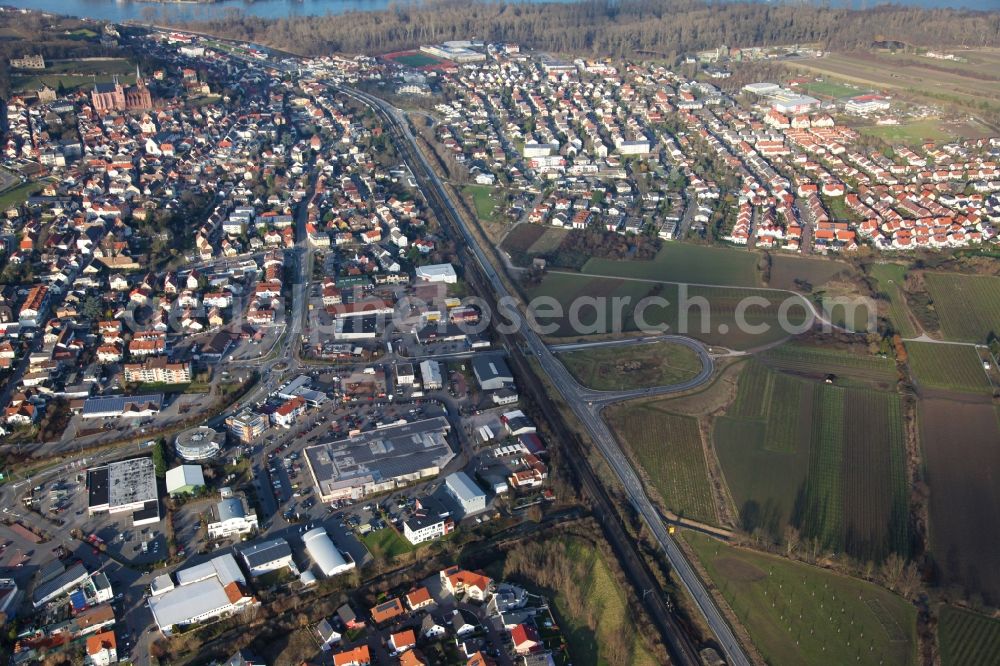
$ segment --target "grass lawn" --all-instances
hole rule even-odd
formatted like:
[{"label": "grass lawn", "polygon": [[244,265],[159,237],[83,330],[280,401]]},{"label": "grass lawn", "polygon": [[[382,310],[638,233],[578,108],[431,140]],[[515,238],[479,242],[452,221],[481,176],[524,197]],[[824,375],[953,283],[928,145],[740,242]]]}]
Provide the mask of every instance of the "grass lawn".
[{"label": "grass lawn", "polygon": [[30,197],[36,194],[42,190],[44,185],[38,182],[31,182],[21,184],[0,194],[0,212],[22,204]]},{"label": "grass lawn", "polygon": [[[583,589],[587,607],[582,609],[572,608],[564,596],[557,591],[554,598],[555,611],[575,666],[613,666],[601,653],[600,646],[613,633],[625,632],[631,639],[632,654],[629,663],[633,666],[643,666],[654,663],[635,631],[630,631],[625,595],[615,582],[610,566],[591,545],[579,539],[567,539],[562,541],[564,555],[574,566],[575,571],[581,574],[575,581]],[[594,615],[597,619],[597,633],[591,630],[583,613]]]},{"label": "grass lawn", "polygon": [[666,281],[747,287],[760,286],[756,266],[759,256],[744,250],[673,242],[664,244],[654,259],[647,261],[624,261],[594,258],[587,261],[581,272],[587,274]]},{"label": "grass lawn", "polygon": [[400,534],[390,527],[370,532],[360,538],[373,557],[389,561],[399,555],[413,551],[415,547],[411,544]]},{"label": "grass lawn", "polygon": [[670,385],[679,383],[695,378],[702,369],[701,359],[695,351],[683,345],[666,342],[610,347],[599,347],[559,353],[559,358],[578,381],[583,385],[596,390],[622,390]]},{"label": "grass lawn", "polygon": [[666,508],[677,514],[707,523],[715,523],[717,519],[698,422],[694,417],[673,414],[657,407],[655,403],[638,406],[632,405],[615,406],[605,412],[609,424],[639,465],[662,500]]},{"label": "grass lawn", "polygon": [[733,547],[701,534],[682,531],[683,538],[691,545],[708,574],[746,628],[767,662],[775,666],[810,664],[880,664],[908,665],[916,663],[916,609],[901,598],[875,585],[774,556]]},{"label": "grass lawn", "polygon": [[879,290],[889,298],[889,319],[897,331],[904,337],[916,337],[918,333],[910,317],[902,289],[905,280],[906,268],[902,264],[885,263],[872,265],[869,272],[878,282]]},{"label": "grass lawn", "polygon": [[899,143],[911,145],[919,145],[927,141],[941,142],[951,140],[954,136],[942,128],[940,119],[924,119],[898,125],[871,126],[858,128],[862,134],[881,138],[890,143]]},{"label": "grass lawn", "polygon": [[977,351],[971,346],[913,342],[907,342],[906,346],[909,356],[909,363],[918,384],[932,388],[971,393],[991,393],[991,386]]},{"label": "grass lawn", "polygon": [[464,188],[464,192],[472,198],[477,215],[481,220],[490,221],[496,221],[496,209],[499,203],[498,199],[495,196],[496,188],[485,185],[469,185]]},{"label": "grass lawn", "polygon": [[938,634],[941,652],[941,666],[977,666],[981,664],[993,663],[1000,653],[1000,620],[988,617],[966,610],[950,606],[941,607]]},{"label": "grass lawn", "polygon": [[798,86],[799,91],[807,95],[814,95],[832,98],[852,97],[869,92],[868,88],[827,79],[822,81],[812,81]]}]

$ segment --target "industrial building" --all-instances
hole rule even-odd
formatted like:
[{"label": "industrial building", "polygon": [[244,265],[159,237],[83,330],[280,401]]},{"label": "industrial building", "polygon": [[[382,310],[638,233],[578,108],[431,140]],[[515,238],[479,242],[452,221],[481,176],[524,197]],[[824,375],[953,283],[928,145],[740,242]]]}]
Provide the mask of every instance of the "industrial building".
[{"label": "industrial building", "polygon": [[182,627],[231,614],[257,602],[254,598],[245,592],[246,581],[234,557],[229,553],[176,573],[176,585],[165,575],[158,578],[152,587],[148,604],[159,630],[168,637],[176,627]]},{"label": "industrial building", "polygon": [[498,390],[514,384],[514,377],[502,356],[498,355],[478,356],[472,359],[473,372],[482,390]]},{"label": "industrial building", "polygon": [[445,481],[445,487],[447,491],[457,502],[463,516],[469,516],[486,510],[486,493],[464,472],[458,472],[448,476]]},{"label": "industrial building", "polygon": [[415,271],[416,280],[432,283],[438,283],[453,284],[457,283],[457,275],[452,264],[436,264],[432,265],[418,266]]},{"label": "industrial building", "polygon": [[309,446],[303,452],[321,500],[327,502],[343,499],[359,499],[369,494],[391,490],[401,485],[436,475],[456,456],[445,438],[451,427],[445,417],[437,417],[362,433],[353,437]]},{"label": "industrial building", "polygon": [[291,549],[287,541],[281,537],[264,541],[256,542],[244,547],[240,548],[240,553],[246,565],[252,576],[257,576],[283,568],[295,568]]},{"label": "industrial building", "polygon": [[79,562],[68,569],[63,569],[62,572],[38,583],[32,593],[33,606],[37,608],[67,593],[73,589],[81,585],[88,579],[89,575],[83,564]]},{"label": "industrial building", "polygon": [[305,533],[302,538],[308,554],[325,576],[330,577],[340,574],[355,568],[355,563],[349,556],[345,557],[336,547],[324,528],[320,526]]},{"label": "industrial building", "polygon": [[162,406],[163,394],[147,394],[149,395],[125,396],[113,396],[93,397],[85,400],[81,415],[84,419],[97,418],[114,418],[118,417],[135,418],[149,417],[159,412]]},{"label": "industrial building", "polygon": [[167,493],[172,497],[184,494],[191,494],[196,493],[197,489],[205,486],[205,482],[203,472],[200,465],[180,465],[167,471],[165,479]]},{"label": "industrial building", "polygon": [[225,442],[225,434],[205,426],[198,426],[178,433],[175,439],[175,450],[180,458],[190,462],[213,459],[220,453]]},{"label": "industrial building", "polygon": [[115,462],[87,470],[88,510],[90,515],[105,512],[112,514],[131,512],[134,527],[158,522],[160,518],[155,469],[151,456]]},{"label": "industrial building", "polygon": [[441,389],[443,385],[443,380],[440,365],[437,361],[431,360],[425,360],[420,363],[420,368],[422,381],[422,385],[425,390],[437,390]]}]

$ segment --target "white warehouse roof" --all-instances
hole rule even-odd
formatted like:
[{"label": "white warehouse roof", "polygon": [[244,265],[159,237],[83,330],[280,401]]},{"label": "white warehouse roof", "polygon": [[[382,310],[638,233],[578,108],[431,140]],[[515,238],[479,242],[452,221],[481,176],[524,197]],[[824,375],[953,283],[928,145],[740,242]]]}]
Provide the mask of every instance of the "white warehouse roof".
[{"label": "white warehouse roof", "polygon": [[348,570],[354,567],[354,562],[348,563],[343,556],[335,546],[324,528],[320,526],[305,533],[302,538],[309,555],[327,577],[333,576]]},{"label": "white warehouse roof", "polygon": [[166,472],[166,487],[168,494],[172,494],[177,490],[187,487],[205,486],[205,482],[202,469],[200,465],[190,465],[184,464],[171,469]]}]

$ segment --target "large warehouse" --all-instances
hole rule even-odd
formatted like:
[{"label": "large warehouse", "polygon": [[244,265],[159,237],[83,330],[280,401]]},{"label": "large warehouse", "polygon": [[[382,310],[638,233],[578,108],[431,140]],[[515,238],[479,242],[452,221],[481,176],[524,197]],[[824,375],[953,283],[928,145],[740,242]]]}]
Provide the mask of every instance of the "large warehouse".
[{"label": "large warehouse", "polygon": [[369,494],[391,490],[398,486],[427,477],[435,476],[456,456],[445,438],[450,428],[446,417],[436,417],[415,422],[369,431],[350,438],[313,445],[305,449],[305,458],[322,501],[327,502],[343,499],[358,499]]},{"label": "large warehouse", "polygon": [[340,574],[355,568],[355,562],[346,558],[336,547],[324,528],[320,526],[305,533],[302,538],[308,554],[325,576],[330,577]]},{"label": "large warehouse", "polygon": [[87,470],[88,510],[90,515],[106,512],[112,514],[132,512],[133,525],[138,526],[158,522],[160,518],[155,468],[151,456],[114,462]]},{"label": "large warehouse", "polygon": [[81,414],[82,418],[115,418],[119,417],[138,418],[153,416],[161,410],[163,399],[163,394],[150,394],[134,396],[123,396],[119,395],[92,397],[85,400]]},{"label": "large warehouse", "polygon": [[233,556],[226,554],[176,573],[177,584],[167,580],[153,586],[153,594],[149,599],[148,605],[159,628],[163,634],[169,636],[176,627],[182,627],[231,614],[255,602],[254,598],[244,591],[245,579]]}]

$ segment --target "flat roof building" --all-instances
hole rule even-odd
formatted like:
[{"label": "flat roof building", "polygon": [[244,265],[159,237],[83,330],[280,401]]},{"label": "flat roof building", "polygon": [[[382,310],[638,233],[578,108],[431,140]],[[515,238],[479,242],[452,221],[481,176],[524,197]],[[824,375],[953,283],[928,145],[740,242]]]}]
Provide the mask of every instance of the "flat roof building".
[{"label": "flat roof building", "polygon": [[405,424],[392,426],[363,433],[351,438],[316,444],[305,449],[305,458],[322,501],[327,502],[342,499],[358,499],[369,494],[391,490],[400,485],[439,474],[441,470],[455,455],[446,438],[450,426],[443,416]]},{"label": "flat roof building", "polygon": [[147,524],[159,521],[159,505],[154,465],[151,456],[114,462],[87,470],[88,510],[90,515],[105,512],[112,514],[127,512],[133,512],[133,525]]},{"label": "flat roof building", "polygon": [[205,426],[198,426],[178,433],[175,439],[175,450],[180,458],[186,461],[196,461],[212,459],[220,453],[225,442],[225,434]]},{"label": "flat roof building", "polygon": [[456,500],[463,515],[466,516],[481,512],[486,510],[486,493],[464,472],[458,472],[448,476],[445,481],[445,487],[448,493]]}]

